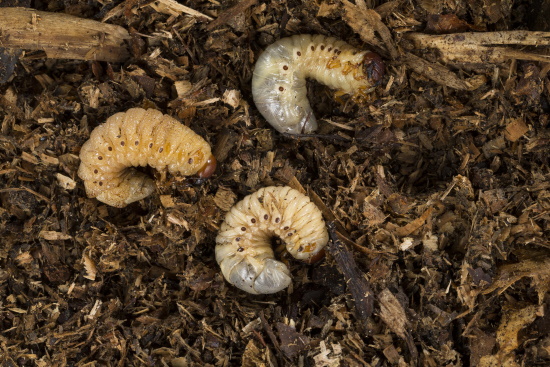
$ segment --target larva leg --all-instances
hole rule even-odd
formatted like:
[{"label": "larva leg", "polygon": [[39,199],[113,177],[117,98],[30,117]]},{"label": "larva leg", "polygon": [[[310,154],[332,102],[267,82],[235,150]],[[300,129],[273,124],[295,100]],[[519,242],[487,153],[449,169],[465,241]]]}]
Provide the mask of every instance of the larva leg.
[{"label": "larva leg", "polygon": [[262,115],[278,131],[292,134],[309,133],[317,129],[317,122],[307,99],[306,78],[310,78],[346,94],[364,93],[371,90],[381,79],[384,73],[384,64],[378,55],[369,51],[360,51],[340,40],[320,35],[298,35],[281,39],[268,47],[257,60],[252,80],[252,90],[254,102]]},{"label": "larva leg", "polygon": [[227,214],[216,239],[216,259],[220,266],[224,277],[232,284],[241,289],[253,294],[275,293],[287,287],[291,283],[290,274],[285,264],[274,259],[273,249],[271,247],[271,238],[277,236],[286,243],[288,251],[295,257],[306,262],[311,262],[319,259],[328,240],[328,234],[320,211],[306,196],[289,187],[265,187],[246,197],[232,208]]}]

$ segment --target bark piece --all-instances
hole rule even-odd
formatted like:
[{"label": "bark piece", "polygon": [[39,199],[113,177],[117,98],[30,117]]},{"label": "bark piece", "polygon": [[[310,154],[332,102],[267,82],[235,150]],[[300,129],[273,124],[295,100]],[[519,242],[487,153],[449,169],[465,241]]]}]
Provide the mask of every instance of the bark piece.
[{"label": "bark piece", "polygon": [[0,84],[6,83],[9,80],[13,73],[18,60],[20,55],[21,55],[22,51],[21,49],[7,49],[0,46]]},{"label": "bark piece", "polygon": [[279,321],[276,325],[278,332],[279,337],[281,341],[281,350],[287,358],[292,358],[308,349],[311,341],[309,337],[303,334],[296,331],[295,328],[280,322]]}]

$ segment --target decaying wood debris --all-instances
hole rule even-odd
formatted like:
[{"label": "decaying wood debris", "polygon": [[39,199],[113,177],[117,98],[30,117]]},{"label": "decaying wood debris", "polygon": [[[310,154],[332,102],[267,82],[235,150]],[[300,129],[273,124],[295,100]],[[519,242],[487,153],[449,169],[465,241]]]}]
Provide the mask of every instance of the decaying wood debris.
[{"label": "decaying wood debris", "polygon": [[[0,9],[0,47],[22,52],[19,59],[0,59],[0,70],[6,68],[0,92],[0,365],[5,366],[389,366],[541,366],[550,364],[550,157],[550,90],[547,25],[550,9],[543,1],[347,1],[223,1],[68,1],[32,2],[37,9]],[[87,197],[78,173],[80,149],[93,129],[115,113],[134,107],[154,108],[179,120],[209,142],[218,161],[217,173],[207,181],[156,173],[153,194],[124,208],[113,208]],[[284,291],[269,295],[248,295],[225,282],[214,257],[215,239],[226,212],[240,199],[262,187],[287,185],[308,195],[335,228],[326,256],[319,264],[303,265],[285,253],[281,239],[272,240],[277,258],[287,264],[293,281]],[[280,134],[268,125],[253,103],[250,86],[255,61],[267,46],[282,38],[305,33],[337,37],[358,48],[376,49],[386,63],[386,75],[373,91],[359,101],[308,81],[308,99],[320,123],[316,134],[291,136]]]}]

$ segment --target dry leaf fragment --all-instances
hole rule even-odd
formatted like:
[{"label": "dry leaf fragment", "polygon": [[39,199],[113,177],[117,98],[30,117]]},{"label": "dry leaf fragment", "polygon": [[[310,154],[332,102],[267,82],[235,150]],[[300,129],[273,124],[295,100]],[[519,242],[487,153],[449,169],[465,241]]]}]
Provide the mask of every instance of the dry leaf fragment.
[{"label": "dry leaf fragment", "polygon": [[317,17],[326,17],[330,16],[335,13],[338,10],[339,6],[337,3],[330,4],[328,3],[324,2],[319,5],[318,13],[317,11]]},{"label": "dry leaf fragment", "polygon": [[465,21],[461,19],[455,14],[432,14],[428,16],[426,27],[424,31],[430,33],[442,34],[464,32],[468,30],[482,30],[473,26],[472,26]]},{"label": "dry leaf fragment", "polygon": [[375,10],[363,8],[353,4],[346,0],[342,0],[345,11],[344,19],[353,30],[360,35],[362,40],[383,50],[387,50],[391,57],[396,59],[399,55],[390,32],[386,25],[381,21],[381,17]]},{"label": "dry leaf fragment", "polygon": [[525,260],[519,263],[505,265],[500,268],[498,276],[494,282],[486,289],[481,294],[488,294],[498,289],[498,294],[502,294],[507,289],[515,283],[525,277],[530,277],[537,291],[539,300],[539,304],[542,304],[544,297],[550,290],[550,259],[545,259],[541,261],[533,260]]},{"label": "dry leaf fragment", "polygon": [[519,332],[533,322],[537,316],[542,316],[542,307],[533,305],[521,308],[517,308],[509,305],[503,308],[503,314],[500,324],[496,333],[496,340],[499,346],[499,349],[496,354],[481,357],[480,362],[478,366],[483,367],[503,366],[504,367],[515,367],[520,365],[516,361],[516,357],[515,350],[519,347],[521,343],[519,339]]},{"label": "dry leaf fragment", "polygon": [[83,253],[82,261],[83,259],[83,264],[86,271],[86,275],[84,275],[84,278],[94,281],[96,278],[97,272],[97,268],[94,262],[88,255],[84,254]]},{"label": "dry leaf fragment", "polygon": [[521,329],[532,323],[542,310],[539,306],[531,305],[526,307],[518,309],[507,307],[504,308],[504,314],[496,334],[496,340],[500,347],[499,354],[509,354],[519,346],[518,334]]},{"label": "dry leaf fragment", "polygon": [[357,265],[352,252],[348,250],[346,246],[340,241],[340,237],[337,234],[334,222],[328,222],[327,224],[332,241],[330,241],[327,247],[328,252],[333,256],[338,266],[339,271],[344,275],[349,289],[354,299],[357,315],[366,330],[367,320],[371,315],[373,310],[374,296],[369,284],[364,275]]},{"label": "dry leaf fragment", "polygon": [[434,207],[430,207],[419,217],[402,227],[397,228],[396,231],[397,235],[401,237],[407,236],[409,235],[418,229],[423,226],[426,221],[430,216],[434,210]]}]

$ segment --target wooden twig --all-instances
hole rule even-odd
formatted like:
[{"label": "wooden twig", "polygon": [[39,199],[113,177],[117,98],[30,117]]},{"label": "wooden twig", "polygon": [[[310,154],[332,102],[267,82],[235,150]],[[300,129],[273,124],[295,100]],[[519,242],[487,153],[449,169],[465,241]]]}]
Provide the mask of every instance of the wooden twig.
[{"label": "wooden twig", "polygon": [[455,73],[450,70],[445,66],[437,63],[431,62],[410,53],[406,53],[398,60],[407,65],[410,69],[431,79],[441,85],[444,85],[459,90],[474,90],[480,87],[485,81],[481,78],[471,78],[468,80],[462,79]]},{"label": "wooden twig", "polygon": [[327,223],[331,240],[326,248],[334,258],[340,271],[344,276],[349,289],[354,299],[357,315],[361,322],[364,330],[367,331],[367,321],[373,311],[374,295],[364,275],[359,269],[353,257],[353,255],[340,240],[336,232],[336,227],[333,221]]},{"label": "wooden twig", "polygon": [[497,32],[473,32],[457,33],[442,35],[434,35],[418,33],[408,33],[404,37],[414,42],[415,47],[422,49],[429,48],[438,50],[443,62],[476,63],[501,63],[511,59],[518,59],[545,62],[550,62],[550,55],[541,54],[509,47],[507,46],[513,45],[525,47],[526,46],[546,47],[550,46],[550,32],[510,31],[501,31]]},{"label": "wooden twig", "polygon": [[3,8],[0,12],[0,46],[5,48],[35,50],[44,50],[48,58],[65,59],[92,60],[115,62],[124,62],[130,55],[124,41],[131,38],[125,28],[115,25],[107,24],[92,20],[80,18],[62,13],[54,13],[25,8]]}]

